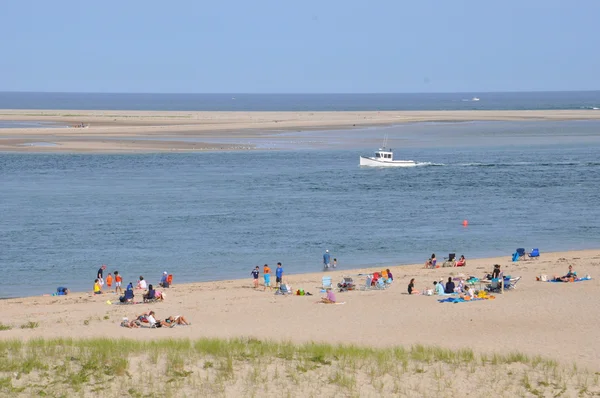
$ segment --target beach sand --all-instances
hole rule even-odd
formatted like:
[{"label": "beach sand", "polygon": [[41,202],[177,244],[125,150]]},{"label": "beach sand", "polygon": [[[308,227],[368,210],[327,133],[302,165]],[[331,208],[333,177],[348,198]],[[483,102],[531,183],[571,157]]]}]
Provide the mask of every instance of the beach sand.
[{"label": "beach sand", "polygon": [[66,127],[48,128],[10,128],[0,129],[0,151],[35,152],[82,152],[105,153],[160,152],[216,151],[227,150],[251,150],[256,146],[243,143],[249,139],[262,139],[266,137],[271,141],[281,139],[276,133],[283,131],[327,130],[389,125],[414,122],[506,121],[554,120],[600,120],[600,112],[593,110],[504,111],[415,111],[313,112],[199,112],[130,111],[32,110],[0,110],[0,121],[19,121],[52,122],[62,126],[87,125],[87,128]]},{"label": "beach sand", "polygon": [[[334,271],[284,276],[284,280],[295,290],[301,288],[314,296],[278,296],[271,291],[253,290],[249,266],[248,279],[186,284],[178,284],[174,274],[174,286],[165,290],[167,298],[164,302],[152,304],[117,305],[118,299],[116,294],[93,295],[89,293],[73,293],[67,296],[45,296],[0,300],[2,322],[14,328],[0,332],[0,339],[21,339],[65,337],[81,338],[92,337],[129,338],[147,340],[155,339],[215,337],[223,338],[250,337],[275,341],[345,343],[376,347],[407,346],[418,344],[439,346],[452,349],[469,348],[478,353],[499,353],[520,352],[552,358],[563,364],[600,370],[600,319],[597,315],[598,293],[600,286],[600,249],[568,252],[543,253],[539,259],[511,262],[510,255],[501,258],[469,259],[466,268],[423,269],[421,264],[389,267],[394,275],[394,284],[389,289],[337,293],[337,298],[343,305],[318,304],[322,276],[329,275],[336,284],[345,275],[353,276],[358,285],[364,285],[366,269],[343,270],[343,263]],[[409,280],[416,277],[416,289],[432,287],[433,281],[461,273],[480,277],[491,270],[496,263],[501,265],[506,275],[522,276],[516,289],[496,295],[496,299],[454,304],[438,302],[438,296],[411,296],[406,293]],[[131,318],[150,309],[155,310],[158,319],[183,314],[193,325],[167,329],[128,329],[118,326],[123,317]],[[564,275],[570,263],[580,276],[591,275],[593,280],[576,283],[548,283],[535,281],[538,275]],[[30,322],[39,322],[39,327],[32,329],[20,329],[20,325]],[[147,275],[148,282],[158,282],[152,275]],[[141,301],[141,292],[136,290],[136,301]],[[124,283],[134,279],[126,275]],[[162,270],[156,270],[156,279]]]}]

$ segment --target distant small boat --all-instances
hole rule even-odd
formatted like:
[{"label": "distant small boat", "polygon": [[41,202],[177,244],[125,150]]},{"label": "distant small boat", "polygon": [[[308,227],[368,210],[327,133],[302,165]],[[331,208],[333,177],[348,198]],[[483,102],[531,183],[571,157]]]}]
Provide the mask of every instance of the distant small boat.
[{"label": "distant small boat", "polygon": [[477,97],[474,97],[470,100],[473,101],[479,101],[481,100]]}]

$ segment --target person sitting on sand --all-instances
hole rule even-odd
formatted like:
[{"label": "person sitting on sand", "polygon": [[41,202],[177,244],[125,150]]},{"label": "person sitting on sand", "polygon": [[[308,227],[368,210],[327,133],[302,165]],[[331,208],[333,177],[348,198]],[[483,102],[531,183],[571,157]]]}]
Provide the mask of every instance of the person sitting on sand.
[{"label": "person sitting on sand", "polygon": [[559,281],[566,282],[570,282],[571,280],[575,280],[577,277],[577,273],[573,271],[573,269],[572,265],[569,265],[567,274],[561,277],[555,277],[554,280]]},{"label": "person sitting on sand", "polygon": [[461,294],[460,296],[461,298],[469,300],[474,298],[474,289],[472,289],[469,285],[465,285],[464,290],[464,294]]},{"label": "person sitting on sand", "polygon": [[461,267],[466,266],[466,260],[464,256],[465,255],[461,255],[461,256],[457,262],[456,262],[455,266],[457,267]]},{"label": "person sitting on sand", "polygon": [[393,281],[393,276],[390,270],[391,269],[386,269],[387,275],[387,281],[385,281],[389,284],[391,284]]},{"label": "person sitting on sand", "polygon": [[327,292],[326,296],[321,298],[321,302],[324,303],[331,304],[335,304],[336,302],[336,298],[332,289],[333,288],[327,288]]},{"label": "person sitting on sand", "polygon": [[137,289],[147,290],[147,282],[145,281],[143,276],[140,276],[137,285]]},{"label": "person sitting on sand", "polygon": [[427,259],[424,265],[424,267],[425,269],[429,269],[433,268],[432,265],[432,261],[430,257],[429,259]]},{"label": "person sitting on sand", "polygon": [[371,286],[376,286],[379,278],[380,278],[380,276],[378,272],[374,272],[376,273],[373,273],[371,281]]},{"label": "person sitting on sand", "polygon": [[434,282],[435,294],[439,295],[443,295],[445,294],[445,290],[442,281],[438,281],[440,282]]},{"label": "person sitting on sand", "polygon": [[144,300],[151,300],[155,299],[156,292],[155,291],[152,284],[151,283],[148,287],[148,291],[143,296]]},{"label": "person sitting on sand", "polygon": [[93,289],[93,293],[96,294],[101,294],[103,293],[101,289],[102,289],[101,284],[100,285],[99,279],[95,279],[95,281]]},{"label": "person sitting on sand", "polygon": [[409,284],[408,287],[408,294],[413,295],[420,294],[420,292],[419,291],[415,289],[414,285],[415,283],[415,278],[411,279]]},{"label": "person sitting on sand", "polygon": [[181,315],[176,315],[178,316],[169,316],[169,317],[165,319],[165,322],[169,324],[186,325],[191,325],[185,318],[185,317]]},{"label": "person sitting on sand", "polygon": [[449,277],[445,287],[445,293],[447,294],[451,294],[455,292],[455,285],[451,277]]}]

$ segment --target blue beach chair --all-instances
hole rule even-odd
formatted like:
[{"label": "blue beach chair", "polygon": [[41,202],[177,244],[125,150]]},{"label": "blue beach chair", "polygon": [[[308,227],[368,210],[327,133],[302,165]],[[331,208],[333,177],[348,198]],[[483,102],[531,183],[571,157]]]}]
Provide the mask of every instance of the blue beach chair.
[{"label": "blue beach chair", "polygon": [[540,253],[538,248],[533,248],[532,251],[527,255],[531,258],[536,258],[540,256]]}]

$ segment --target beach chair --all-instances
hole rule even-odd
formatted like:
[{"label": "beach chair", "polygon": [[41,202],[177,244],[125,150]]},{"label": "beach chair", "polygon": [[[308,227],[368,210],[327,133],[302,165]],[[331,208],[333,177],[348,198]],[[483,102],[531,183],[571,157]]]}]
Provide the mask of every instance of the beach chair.
[{"label": "beach chair", "polygon": [[538,258],[540,255],[539,249],[534,247],[530,253],[528,253],[528,257],[531,258]]},{"label": "beach chair", "polygon": [[454,267],[456,264],[456,259],[455,261],[456,254],[454,253],[449,253],[449,256],[447,257],[442,265],[442,267]]},{"label": "beach chair", "polygon": [[367,275],[366,279],[365,284],[361,285],[359,290],[363,291],[370,290],[372,287],[372,275]]},{"label": "beach chair", "polygon": [[500,278],[492,278],[490,284],[486,286],[485,290],[491,293],[498,293],[502,291],[502,279]]},{"label": "beach chair", "polygon": [[515,252],[519,254],[519,257],[524,257],[525,255],[525,249],[523,248],[517,248]]},{"label": "beach chair", "polygon": [[388,286],[383,278],[379,278],[373,287],[377,290],[385,290]]},{"label": "beach chair", "polygon": [[133,304],[134,297],[134,293],[133,290],[125,290],[124,295],[119,298],[120,303],[123,304]]},{"label": "beach chair", "polygon": [[507,276],[505,277],[504,278],[504,290],[512,290],[516,288],[516,285],[521,278],[522,277],[515,277]]},{"label": "beach chair", "polygon": [[332,278],[329,276],[323,276],[322,279],[322,291],[326,291],[327,288],[333,288],[332,283]]},{"label": "beach chair", "polygon": [[350,277],[343,277],[343,279],[337,286],[340,292],[346,291],[355,290],[356,287],[352,278]]},{"label": "beach chair", "polygon": [[292,292],[289,288],[288,290],[288,285],[284,284],[281,284],[279,288],[275,293],[275,295],[291,295],[292,293]]}]

